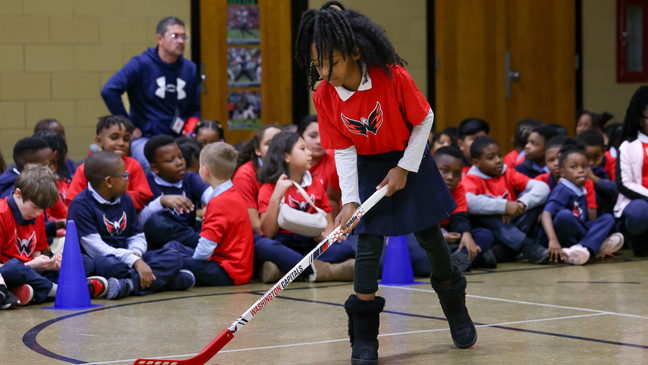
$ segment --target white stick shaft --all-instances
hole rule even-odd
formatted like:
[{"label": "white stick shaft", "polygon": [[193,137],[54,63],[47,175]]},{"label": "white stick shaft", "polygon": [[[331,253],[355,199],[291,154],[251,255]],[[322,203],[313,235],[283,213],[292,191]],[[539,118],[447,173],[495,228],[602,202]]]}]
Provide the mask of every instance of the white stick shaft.
[{"label": "white stick shaft", "polygon": [[[238,329],[246,324],[297,277],[318,257],[332,244],[339,239],[342,234],[340,225],[338,226],[297,264],[287,273],[241,316],[228,328],[232,333],[236,333]],[[387,186],[384,186],[369,197],[354,213],[347,223],[347,227],[351,226],[355,220],[359,219],[379,201],[384,197],[387,191]]]}]

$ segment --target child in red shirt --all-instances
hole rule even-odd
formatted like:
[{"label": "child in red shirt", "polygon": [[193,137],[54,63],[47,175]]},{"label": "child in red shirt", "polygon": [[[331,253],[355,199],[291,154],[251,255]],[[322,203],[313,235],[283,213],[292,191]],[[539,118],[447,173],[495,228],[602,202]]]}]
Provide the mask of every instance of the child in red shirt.
[{"label": "child in red shirt", "polygon": [[471,216],[471,222],[477,227],[483,227],[492,231],[497,241],[493,248],[497,261],[515,258],[520,251],[531,261],[539,264],[548,262],[547,249],[539,245],[535,240],[528,236],[533,230],[540,212],[541,206],[549,195],[549,186],[539,181],[533,180],[503,164],[500,146],[494,139],[487,137],[482,137],[475,140],[471,147],[471,153],[473,165],[462,181],[466,189],[466,198],[468,202],[468,212]]},{"label": "child in red shirt", "polygon": [[[311,153],[303,139],[298,134],[283,132],[274,136],[270,145],[263,165],[259,172],[259,179],[263,184],[259,192],[259,210],[263,237],[273,239],[255,242],[255,250],[258,260],[263,263],[260,274],[263,282],[274,282],[293,267],[325,237],[333,230],[333,219],[327,195],[319,180],[313,178],[309,171],[311,164]],[[312,265],[304,270],[304,274],[309,276],[309,281],[352,280],[355,254],[351,245],[346,239],[328,248]],[[320,235],[316,237],[303,236],[283,229],[278,222],[279,208],[282,203],[311,214],[317,214],[314,208],[308,204],[307,200],[293,185],[292,181],[301,185],[316,206],[326,212],[328,224]]]},{"label": "child in red shirt", "polygon": [[[153,194],[149,186],[144,172],[139,162],[132,158],[127,156],[130,147],[131,135],[134,129],[133,125],[126,117],[115,115],[100,117],[96,130],[95,142],[103,151],[112,152],[120,156],[124,161],[126,165],[126,169],[130,177],[128,183],[127,192],[133,201],[137,212],[141,211],[145,207],[147,202],[152,198]],[[88,187],[88,181],[84,173],[84,164],[81,164],[77,169],[67,193],[65,202],[68,207],[76,195]]]},{"label": "child in red shirt", "polygon": [[253,255],[254,241],[252,228],[244,201],[233,185],[231,178],[235,170],[238,152],[233,147],[224,142],[215,142],[205,146],[201,152],[200,159],[200,175],[203,181],[214,189],[206,208],[199,240],[195,250],[175,241],[169,243],[164,246],[174,248],[184,256],[183,263],[183,268],[192,271],[195,276],[197,284],[214,286],[229,285],[240,285],[249,282],[253,272]]},{"label": "child in red shirt", "polygon": [[612,213],[618,196],[618,190],[615,182],[616,172],[616,158],[606,155],[604,151],[604,140],[603,135],[594,130],[587,130],[579,134],[577,139],[584,145],[585,152],[589,163],[589,168],[587,172],[588,179],[592,181],[596,192],[596,199],[598,207],[597,211],[599,215],[607,213]]}]

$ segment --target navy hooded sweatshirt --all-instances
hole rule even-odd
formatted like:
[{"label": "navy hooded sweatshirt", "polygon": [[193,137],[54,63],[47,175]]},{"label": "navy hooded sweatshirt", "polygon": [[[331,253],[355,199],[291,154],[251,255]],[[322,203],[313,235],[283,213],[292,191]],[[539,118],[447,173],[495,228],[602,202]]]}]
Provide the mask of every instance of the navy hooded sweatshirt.
[{"label": "navy hooded sweatshirt", "polygon": [[[142,130],[143,136],[148,137],[159,134],[178,135],[170,128],[177,115],[184,120],[192,116],[200,118],[200,85],[196,67],[194,63],[181,56],[174,64],[166,63],[160,58],[157,47],[148,49],[140,55],[134,57],[119,71],[109,79],[102,89],[101,94],[110,112],[114,115],[122,115],[129,118],[135,126]],[[126,112],[121,96],[124,92],[128,93],[131,115]]]}]

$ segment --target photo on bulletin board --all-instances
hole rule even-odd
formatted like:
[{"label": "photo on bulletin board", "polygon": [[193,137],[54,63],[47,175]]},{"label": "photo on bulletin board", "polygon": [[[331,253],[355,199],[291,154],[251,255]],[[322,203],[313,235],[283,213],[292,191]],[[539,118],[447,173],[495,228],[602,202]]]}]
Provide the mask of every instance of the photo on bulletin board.
[{"label": "photo on bulletin board", "polygon": [[260,44],[260,13],[257,0],[228,0],[227,19],[227,44]]},{"label": "photo on bulletin board", "polygon": [[228,112],[229,116],[228,125],[228,130],[257,130],[261,125],[261,91],[228,91]]},{"label": "photo on bulletin board", "polygon": [[228,48],[228,86],[233,87],[251,87],[260,86],[261,82],[261,52],[259,48]]}]

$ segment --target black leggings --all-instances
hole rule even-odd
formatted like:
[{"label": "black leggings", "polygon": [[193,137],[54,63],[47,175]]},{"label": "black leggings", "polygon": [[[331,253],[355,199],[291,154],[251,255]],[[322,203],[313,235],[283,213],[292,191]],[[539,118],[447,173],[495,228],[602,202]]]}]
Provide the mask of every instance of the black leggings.
[{"label": "black leggings", "polygon": [[[361,234],[358,236],[354,280],[354,288],[355,292],[363,294],[374,294],[378,289],[378,271],[379,261],[384,245],[384,236]],[[432,276],[438,281],[444,281],[453,278],[454,268],[451,261],[449,249],[438,224],[437,224],[415,233],[416,238],[420,245],[425,250],[432,269]]]}]

